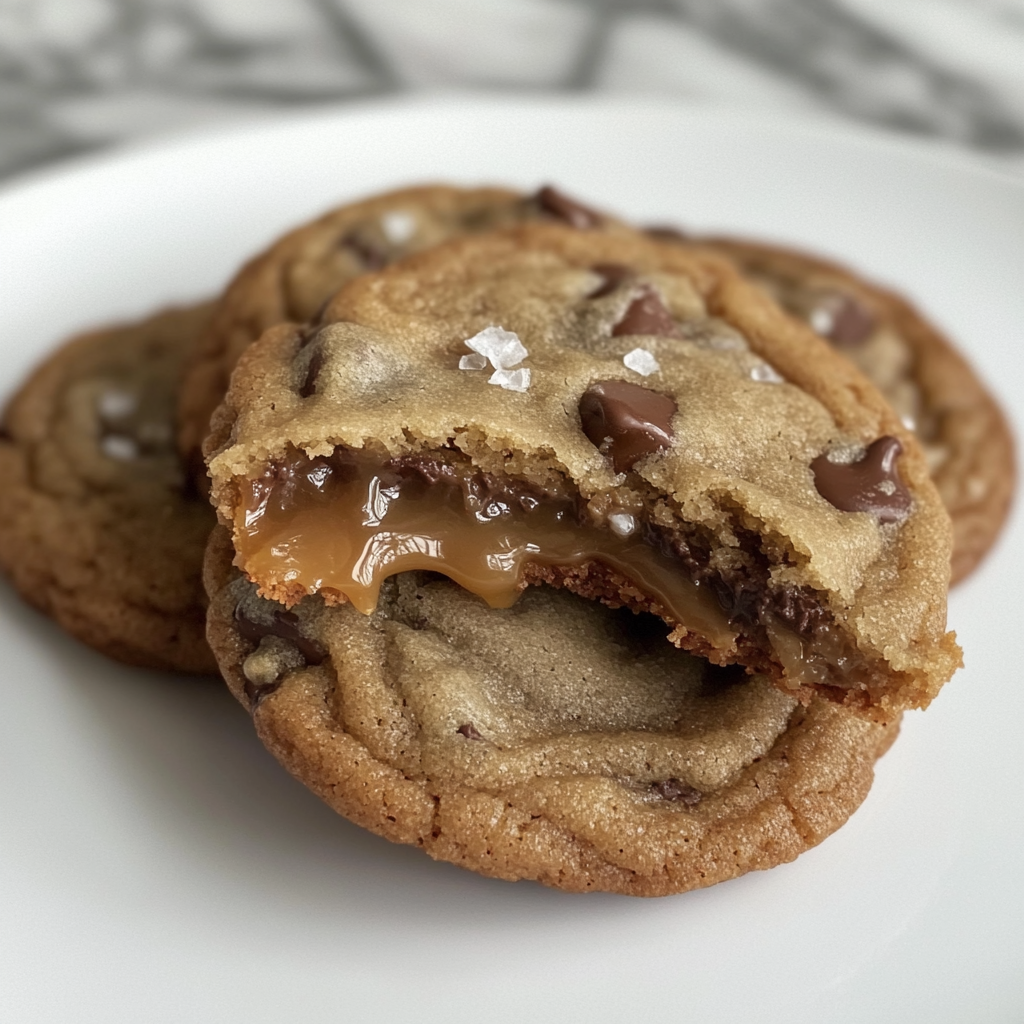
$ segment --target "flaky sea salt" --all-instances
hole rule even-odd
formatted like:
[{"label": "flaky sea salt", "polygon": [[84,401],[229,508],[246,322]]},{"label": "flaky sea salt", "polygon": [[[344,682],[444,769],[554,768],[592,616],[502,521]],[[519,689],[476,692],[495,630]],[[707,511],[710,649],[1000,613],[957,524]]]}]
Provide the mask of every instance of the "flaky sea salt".
[{"label": "flaky sea salt", "polygon": [[136,459],[140,453],[137,443],[133,438],[121,435],[106,435],[100,442],[100,448],[107,457],[117,461],[130,461]]},{"label": "flaky sea salt", "polygon": [[531,371],[526,368],[513,370],[497,369],[489,379],[487,383],[497,385],[507,390],[518,392],[525,392],[530,387]]},{"label": "flaky sea salt", "polygon": [[636,529],[636,520],[634,516],[628,513],[621,512],[619,513],[614,513],[608,516],[608,524],[613,533],[621,537],[627,537],[633,534]]},{"label": "flaky sea salt", "polygon": [[648,376],[661,370],[660,365],[652,353],[645,349],[637,347],[623,357],[623,363],[627,368],[644,376]]},{"label": "flaky sea salt", "polygon": [[809,317],[809,324],[819,334],[827,337],[835,326],[836,319],[834,312],[828,308],[823,306],[819,306],[812,311]]},{"label": "flaky sea salt", "polygon": [[130,415],[136,411],[138,403],[137,396],[130,392],[112,389],[102,392],[98,399],[97,408],[101,417],[110,420],[123,418]]},{"label": "flaky sea salt", "polygon": [[528,356],[528,351],[514,332],[507,331],[500,327],[491,325],[465,341],[466,346],[473,350],[473,354],[460,357],[459,368],[463,370],[482,370],[489,361],[494,370],[487,383],[512,391],[525,392],[530,385],[531,371],[525,368],[512,369]]},{"label": "flaky sea salt", "polygon": [[382,215],[380,223],[382,231],[389,242],[395,245],[400,245],[410,240],[416,229],[416,220],[411,214],[401,211],[391,211]]},{"label": "flaky sea salt", "polygon": [[782,383],[783,379],[773,367],[766,363],[761,363],[754,366],[750,371],[750,377],[755,381],[769,383]]},{"label": "flaky sea salt", "polygon": [[514,332],[507,331],[500,327],[491,325],[464,342],[468,347],[488,359],[495,370],[511,369],[527,357],[528,351]]}]

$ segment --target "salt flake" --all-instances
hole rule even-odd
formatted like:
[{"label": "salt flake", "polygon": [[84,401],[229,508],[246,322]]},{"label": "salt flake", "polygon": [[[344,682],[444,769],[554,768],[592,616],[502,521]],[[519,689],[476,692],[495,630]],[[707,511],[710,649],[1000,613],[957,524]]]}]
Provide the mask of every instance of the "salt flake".
[{"label": "salt flake", "polygon": [[118,461],[130,461],[139,457],[139,445],[130,437],[112,434],[103,437],[100,443],[100,447],[104,455],[111,459]]},{"label": "salt flake", "polygon": [[531,371],[525,368],[515,370],[497,369],[490,377],[488,383],[499,386],[507,390],[518,392],[526,392],[530,385]]},{"label": "salt flake", "polygon": [[488,359],[495,370],[506,370],[514,367],[528,356],[528,351],[522,343],[517,334],[505,330],[499,326],[491,325],[464,342],[468,347]]},{"label": "salt flake", "polygon": [[623,357],[623,363],[627,368],[644,376],[648,376],[661,370],[660,365],[652,353],[645,349],[637,347]]},{"label": "salt flake", "polygon": [[138,399],[135,394],[120,390],[107,390],[100,394],[97,404],[98,412],[103,419],[120,419],[130,415],[135,412],[138,406]]},{"label": "salt flake", "polygon": [[479,370],[484,369],[487,365],[487,361],[486,357],[478,353],[474,353],[465,355],[461,357],[458,365],[460,370]]},{"label": "salt flake", "polygon": [[395,245],[400,245],[409,241],[416,231],[416,219],[410,214],[403,211],[391,211],[382,215],[380,223],[382,231],[389,242]]},{"label": "salt flake", "polygon": [[782,383],[783,379],[773,367],[766,363],[761,363],[754,366],[750,371],[750,376],[754,381],[768,383]]},{"label": "salt flake", "polygon": [[608,522],[612,532],[621,537],[627,537],[631,535],[635,532],[637,526],[635,517],[629,513],[619,512],[608,515]]}]

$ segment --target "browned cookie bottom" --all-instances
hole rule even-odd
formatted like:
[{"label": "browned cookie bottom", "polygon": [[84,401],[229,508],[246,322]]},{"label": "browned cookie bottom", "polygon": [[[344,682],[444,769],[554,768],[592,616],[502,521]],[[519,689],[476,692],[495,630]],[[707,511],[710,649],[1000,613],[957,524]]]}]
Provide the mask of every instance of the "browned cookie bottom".
[{"label": "browned cookie bottom", "polygon": [[211,311],[208,305],[163,312],[140,323],[93,332],[69,341],[36,370],[7,406],[0,447],[0,564],[23,597],[84,643],[116,659],[133,665],[198,673],[215,673],[216,664],[205,640],[205,600],[201,580],[202,551],[216,518],[205,500],[192,493],[176,454],[173,429],[174,406],[182,362]]}]

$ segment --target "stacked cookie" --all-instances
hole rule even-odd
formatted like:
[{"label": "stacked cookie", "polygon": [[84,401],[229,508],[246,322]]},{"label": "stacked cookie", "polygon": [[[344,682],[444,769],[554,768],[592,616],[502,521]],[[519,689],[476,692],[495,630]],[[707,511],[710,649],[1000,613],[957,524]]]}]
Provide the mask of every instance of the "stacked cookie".
[{"label": "stacked cookie", "polygon": [[[997,535],[1012,490],[1012,448],[1003,417],[956,353],[919,314],[896,297],[814,258],[731,242],[639,231],[548,188],[534,195],[433,186],[391,193],[344,207],[290,234],[247,265],[215,305],[76,340],[41,368],[9,406],[0,454],[14,486],[0,497],[0,559],[22,593],[87,642],[124,661],[196,672],[216,664],[276,758],[341,813],[383,835],[492,876],[643,895],[683,891],[791,859],[838,828],[866,796],[875,761],[893,740],[902,710],[926,706],[960,662],[944,618],[951,554],[962,577]],[[83,600],[101,577],[104,605]],[[200,548],[206,545],[205,594],[200,587]],[[65,434],[82,449],[69,461]]]}]

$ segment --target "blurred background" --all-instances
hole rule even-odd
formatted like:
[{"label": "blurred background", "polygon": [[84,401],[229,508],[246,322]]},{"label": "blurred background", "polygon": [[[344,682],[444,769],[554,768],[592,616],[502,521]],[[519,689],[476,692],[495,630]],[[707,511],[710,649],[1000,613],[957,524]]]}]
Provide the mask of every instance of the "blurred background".
[{"label": "blurred background", "polygon": [[970,148],[1024,176],[1024,0],[0,0],[0,177],[124,140],[201,125],[257,119],[286,109],[433,89],[509,90],[654,94],[830,120],[866,123]]}]

